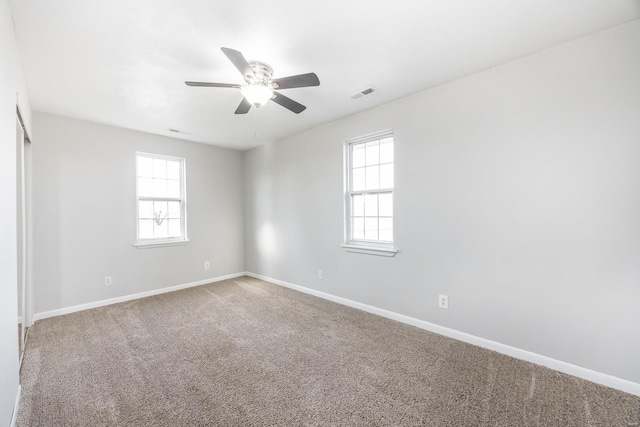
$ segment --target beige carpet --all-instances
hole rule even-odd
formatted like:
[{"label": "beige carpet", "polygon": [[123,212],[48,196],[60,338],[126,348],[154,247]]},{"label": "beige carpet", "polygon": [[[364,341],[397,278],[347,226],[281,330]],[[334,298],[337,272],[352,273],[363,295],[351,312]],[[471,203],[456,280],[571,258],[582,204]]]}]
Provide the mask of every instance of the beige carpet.
[{"label": "beige carpet", "polygon": [[336,426],[636,426],[640,425],[640,398],[435,334],[251,278],[245,277],[39,321],[30,331],[22,372],[23,395],[18,420],[18,426],[315,426],[323,425]]}]

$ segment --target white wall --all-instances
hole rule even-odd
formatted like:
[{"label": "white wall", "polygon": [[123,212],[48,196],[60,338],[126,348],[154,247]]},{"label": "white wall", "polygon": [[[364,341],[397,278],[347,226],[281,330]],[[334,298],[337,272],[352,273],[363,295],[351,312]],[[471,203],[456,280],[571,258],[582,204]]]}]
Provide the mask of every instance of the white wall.
[{"label": "white wall", "polygon": [[[382,308],[635,382],[640,380],[640,93],[640,20],[559,46],[249,151],[245,156],[246,266],[248,271]],[[343,140],[390,128],[395,131],[396,157],[395,228],[398,253],[393,259],[346,252],[340,246],[343,240]],[[449,294],[450,310],[437,309],[437,294]],[[324,270],[324,281],[315,276],[318,269]]]},{"label": "white wall", "polygon": [[0,377],[2,381],[0,388],[0,425],[9,425],[18,391],[18,349],[17,326],[17,245],[16,190],[16,105],[18,102],[28,130],[30,129],[31,113],[25,88],[21,65],[14,34],[14,28],[7,0],[0,0],[0,194],[2,198],[2,207],[0,213]]},{"label": "white wall", "polygon": [[[243,199],[242,152],[34,112],[33,178],[34,196],[34,251],[35,286],[34,312],[38,313],[211,278],[244,271],[243,228]],[[182,157],[186,158],[187,214],[189,243],[185,245],[139,249],[134,247],[136,232],[135,151]],[[112,275],[113,284],[105,287],[103,278]],[[211,261],[211,270],[203,270],[204,261]]]}]

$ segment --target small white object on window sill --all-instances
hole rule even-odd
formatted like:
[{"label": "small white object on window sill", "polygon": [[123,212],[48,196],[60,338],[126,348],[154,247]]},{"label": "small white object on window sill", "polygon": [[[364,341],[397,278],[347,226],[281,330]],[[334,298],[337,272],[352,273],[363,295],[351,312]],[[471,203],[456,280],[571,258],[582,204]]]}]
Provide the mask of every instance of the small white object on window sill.
[{"label": "small white object on window sill", "polygon": [[183,245],[187,244],[190,240],[178,240],[174,241],[169,241],[147,242],[138,242],[133,244],[134,247],[141,249],[160,247],[172,246]]},{"label": "small white object on window sill", "polygon": [[343,244],[342,247],[348,252],[388,257],[393,257],[398,251],[395,249],[390,247],[388,248],[384,247],[370,246],[357,245],[347,244]]}]

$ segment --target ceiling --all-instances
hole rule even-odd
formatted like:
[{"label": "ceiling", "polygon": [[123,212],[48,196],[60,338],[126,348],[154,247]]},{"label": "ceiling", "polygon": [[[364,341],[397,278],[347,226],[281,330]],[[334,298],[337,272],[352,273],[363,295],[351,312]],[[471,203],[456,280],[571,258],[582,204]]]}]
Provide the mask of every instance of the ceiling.
[{"label": "ceiling", "polygon": [[[640,17],[640,0],[394,0],[332,0],[318,1],[282,0],[265,1],[249,0],[120,0],[98,1],[76,0],[10,0],[31,105],[34,110],[188,140],[244,150],[301,131],[606,28]],[[315,71],[322,84],[318,87],[289,89],[281,92],[308,107],[298,116],[272,102],[245,115],[233,115],[242,97],[237,89],[186,87],[184,80],[243,83],[242,76],[220,50],[220,46],[240,50],[248,60],[258,60],[273,66],[275,78]],[[355,101],[349,96],[371,85],[378,91]]]}]

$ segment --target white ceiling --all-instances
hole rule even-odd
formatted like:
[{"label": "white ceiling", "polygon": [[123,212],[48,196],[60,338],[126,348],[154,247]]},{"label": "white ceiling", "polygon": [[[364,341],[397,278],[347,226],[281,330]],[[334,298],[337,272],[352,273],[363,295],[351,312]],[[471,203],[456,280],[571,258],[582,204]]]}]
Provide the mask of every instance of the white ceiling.
[{"label": "white ceiling", "polygon": [[[314,1],[288,0],[259,1],[167,0],[10,0],[30,99],[34,110],[163,135],[240,149],[244,149],[325,123],[416,92],[639,17],[640,0],[334,0]],[[266,62],[274,68],[274,78],[315,71],[322,85],[281,91],[308,107],[298,116],[272,102],[245,115],[233,115],[242,97],[237,89],[195,88],[184,85],[185,80],[242,83],[242,76],[220,50],[224,46],[242,51],[247,59]],[[349,96],[371,84],[378,89],[375,94],[354,101]],[[170,127],[184,133],[170,133]]]}]

